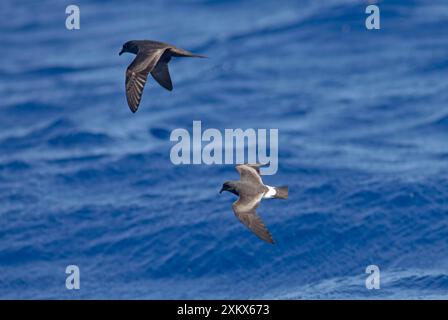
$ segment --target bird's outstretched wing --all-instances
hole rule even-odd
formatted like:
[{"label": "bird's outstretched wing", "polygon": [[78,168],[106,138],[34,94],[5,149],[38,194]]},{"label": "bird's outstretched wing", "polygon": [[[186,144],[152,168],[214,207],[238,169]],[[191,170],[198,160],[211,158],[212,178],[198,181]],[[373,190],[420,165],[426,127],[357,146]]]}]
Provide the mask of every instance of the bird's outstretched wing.
[{"label": "bird's outstretched wing", "polygon": [[232,206],[234,212],[237,218],[247,227],[253,232],[261,239],[273,245],[274,241],[271,235],[261,219],[256,213],[256,209],[259,205],[263,194],[259,195],[251,198],[247,196],[241,196]]},{"label": "bird's outstretched wing", "polygon": [[246,181],[258,184],[263,184],[260,174],[260,172],[259,168],[264,165],[260,164],[244,164],[240,165],[237,165],[236,168],[240,175],[240,180],[242,181]]},{"label": "bird's outstretched wing", "polygon": [[135,113],[139,106],[141,99],[144,87],[147,79],[148,73],[152,71],[163,54],[167,48],[161,48],[163,49],[147,50],[138,53],[136,57],[133,61],[128,67],[126,73],[126,95],[128,104],[132,112]]},{"label": "bird's outstretched wing", "polygon": [[171,55],[170,50],[166,50],[160,58],[154,68],[151,72],[151,74],[153,77],[161,86],[170,91],[174,88],[173,87],[168,67],[168,63],[171,59]]}]

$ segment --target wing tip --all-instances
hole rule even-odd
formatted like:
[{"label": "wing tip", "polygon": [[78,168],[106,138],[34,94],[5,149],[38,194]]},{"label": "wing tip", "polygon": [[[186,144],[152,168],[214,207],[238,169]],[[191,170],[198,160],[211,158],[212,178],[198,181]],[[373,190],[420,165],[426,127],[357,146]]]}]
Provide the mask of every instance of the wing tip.
[{"label": "wing tip", "polygon": [[135,114],[137,111],[139,106],[137,105],[135,106],[129,103],[128,104],[129,108],[132,113]]},{"label": "wing tip", "polygon": [[267,242],[273,245],[276,243],[273,238],[272,235],[266,227],[267,235],[268,239]]},{"label": "wing tip", "polygon": [[267,239],[261,239],[268,243],[272,245],[275,245],[276,243],[272,237],[271,234],[269,234]]},{"label": "wing tip", "polygon": [[255,235],[260,239],[272,245],[275,245],[276,243],[276,242],[273,238],[270,232],[269,232],[266,227],[265,231],[267,232],[265,234],[261,233],[258,233],[251,229],[251,230],[253,233]]}]

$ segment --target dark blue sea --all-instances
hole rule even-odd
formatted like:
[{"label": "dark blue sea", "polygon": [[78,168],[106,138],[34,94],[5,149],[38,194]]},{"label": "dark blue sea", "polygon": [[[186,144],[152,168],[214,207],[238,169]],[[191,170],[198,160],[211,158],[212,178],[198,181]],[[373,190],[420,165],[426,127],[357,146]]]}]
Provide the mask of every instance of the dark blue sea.
[{"label": "dark blue sea", "polygon": [[[0,75],[0,299],[226,299],[447,299],[448,293],[448,1],[405,0],[369,1],[346,0],[236,1],[218,0],[152,1],[0,1],[0,36],[2,45]],[[264,201],[258,210],[277,243],[273,246],[260,240],[236,220],[231,208],[234,195],[218,193],[224,180],[239,179],[233,165],[173,165],[170,160],[170,132],[177,127],[191,131],[193,120],[202,121],[203,128],[277,128],[279,132],[279,167],[276,175],[262,177],[268,185],[289,185],[288,201]],[[174,59],[169,63],[175,90],[168,92],[149,78],[139,111],[133,115],[127,107],[124,88],[125,69],[135,56],[130,54],[118,55],[123,43],[133,39],[153,39],[171,43],[191,51],[207,55],[209,59]],[[370,3],[377,3],[381,11],[381,30],[367,30],[365,8]],[[81,14],[80,30],[66,30],[66,6],[78,4]],[[81,290],[66,290],[66,266],[74,264],[80,268]],[[367,265],[377,265],[381,272],[381,289],[367,290],[365,285]]]}]

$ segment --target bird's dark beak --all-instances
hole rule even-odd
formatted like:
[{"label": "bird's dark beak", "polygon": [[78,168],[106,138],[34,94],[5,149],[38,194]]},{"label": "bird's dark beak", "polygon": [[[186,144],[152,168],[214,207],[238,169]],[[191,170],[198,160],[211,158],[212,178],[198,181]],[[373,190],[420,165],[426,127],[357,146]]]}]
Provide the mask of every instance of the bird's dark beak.
[{"label": "bird's dark beak", "polygon": [[124,53],[124,49],[121,49],[120,53],[119,51],[119,56],[120,56]]},{"label": "bird's dark beak", "polygon": [[224,191],[224,187],[223,186],[219,192],[220,194]]}]

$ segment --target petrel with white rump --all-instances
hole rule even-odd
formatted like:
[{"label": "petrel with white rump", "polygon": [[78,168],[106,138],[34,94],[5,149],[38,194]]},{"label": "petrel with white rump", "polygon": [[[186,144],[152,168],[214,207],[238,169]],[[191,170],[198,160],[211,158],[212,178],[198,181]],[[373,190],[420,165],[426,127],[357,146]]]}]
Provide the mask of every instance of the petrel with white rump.
[{"label": "petrel with white rump", "polygon": [[237,165],[236,168],[240,175],[240,181],[226,181],[219,192],[228,191],[240,197],[232,206],[234,212],[236,216],[240,221],[260,238],[265,241],[272,244],[275,243],[271,235],[261,219],[257,214],[256,211],[262,199],[276,198],[281,199],[288,199],[288,187],[273,187],[265,185],[261,178],[259,168],[264,165],[258,164],[246,164],[242,165]]}]

